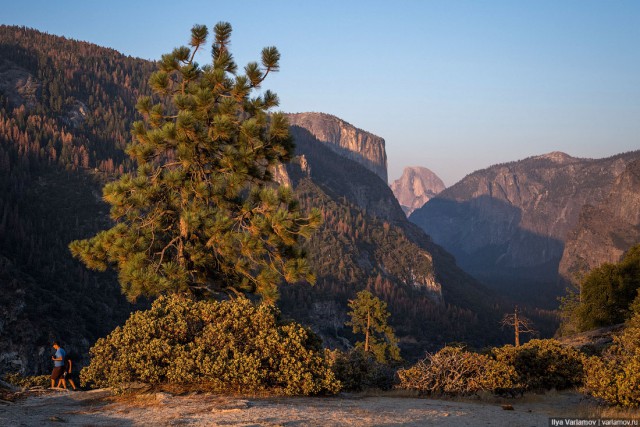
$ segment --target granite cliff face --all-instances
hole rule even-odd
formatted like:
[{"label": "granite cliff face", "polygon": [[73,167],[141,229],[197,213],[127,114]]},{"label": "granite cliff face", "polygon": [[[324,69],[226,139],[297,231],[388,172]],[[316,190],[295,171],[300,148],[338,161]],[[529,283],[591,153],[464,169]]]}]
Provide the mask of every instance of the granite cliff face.
[{"label": "granite cliff face", "polygon": [[562,258],[559,267],[559,273],[564,279],[576,283],[589,271],[605,263],[617,263],[631,246],[640,243],[640,159],[629,164],[624,172],[617,178],[608,195],[600,204],[595,205],[587,204],[583,208],[576,226],[568,233]]},{"label": "granite cliff face", "polygon": [[406,215],[409,216],[412,212],[421,207],[429,200],[445,189],[445,185],[437,175],[427,168],[417,166],[415,167],[406,167],[401,177],[393,182],[390,187]]},{"label": "granite cliff face", "polygon": [[326,190],[337,197],[344,197],[363,209],[370,215],[394,222],[405,221],[405,216],[388,186],[382,180],[378,179],[373,171],[353,158],[352,153],[346,153],[340,150],[335,150],[332,145],[324,143],[309,130],[301,126],[291,125],[290,130],[296,144],[297,154],[304,154],[304,160],[307,164],[308,174]]},{"label": "granite cliff face", "polygon": [[387,184],[387,160],[384,139],[357,128],[346,122],[334,116],[323,113],[308,112],[304,113],[288,114],[289,124],[306,129],[316,138],[337,153],[350,159],[354,160],[373,172]]},{"label": "granite cliff face", "polygon": [[453,254],[462,268],[490,286],[504,290],[516,296],[537,298],[539,303],[555,304],[555,297],[564,287],[558,283],[558,265],[563,253],[566,234],[574,227],[585,203],[598,204],[607,196],[617,176],[624,171],[628,163],[640,156],[640,152],[631,152],[603,159],[577,159],[559,151],[492,167],[472,173],[453,186],[448,188],[412,214],[410,219],[426,231],[435,241]]}]

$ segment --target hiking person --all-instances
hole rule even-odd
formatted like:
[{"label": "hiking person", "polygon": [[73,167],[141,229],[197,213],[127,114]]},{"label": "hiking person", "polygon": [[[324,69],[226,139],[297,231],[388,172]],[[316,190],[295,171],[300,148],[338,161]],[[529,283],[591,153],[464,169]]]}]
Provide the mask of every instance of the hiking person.
[{"label": "hiking person", "polygon": [[58,382],[58,388],[60,388],[60,384],[66,391],[67,387],[67,381],[69,382],[75,392],[77,390],[76,386],[74,382],[72,373],[73,365],[73,358],[69,354],[65,359],[64,372],[62,376]]},{"label": "hiking person", "polygon": [[51,375],[51,388],[55,388],[55,381],[59,379],[63,376],[64,370],[64,361],[66,354],[65,350],[61,347],[57,341],[53,341],[53,347],[56,351],[54,356],[51,358],[54,363],[54,368]]}]

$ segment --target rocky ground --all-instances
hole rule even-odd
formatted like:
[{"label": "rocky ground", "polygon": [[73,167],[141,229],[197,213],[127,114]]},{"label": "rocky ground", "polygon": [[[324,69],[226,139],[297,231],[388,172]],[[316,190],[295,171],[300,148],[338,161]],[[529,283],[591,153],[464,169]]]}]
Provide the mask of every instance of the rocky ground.
[{"label": "rocky ground", "polygon": [[125,397],[114,397],[109,390],[86,391],[48,391],[12,402],[0,401],[0,426],[39,426],[54,425],[77,426],[169,426],[178,425],[201,426],[381,426],[549,426],[549,417],[594,416],[589,403],[578,393],[554,393],[500,401],[467,401],[437,400],[402,396],[392,393],[373,396],[361,394],[331,397],[269,398],[244,398],[199,394],[176,396],[166,393],[149,393]]}]

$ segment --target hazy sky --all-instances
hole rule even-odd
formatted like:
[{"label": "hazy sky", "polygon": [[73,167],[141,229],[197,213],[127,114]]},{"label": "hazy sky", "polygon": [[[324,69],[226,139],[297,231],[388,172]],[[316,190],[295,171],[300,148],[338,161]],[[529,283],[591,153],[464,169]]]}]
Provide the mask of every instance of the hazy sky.
[{"label": "hazy sky", "polygon": [[422,165],[434,170],[449,186],[467,174],[490,165],[559,150],[578,157],[601,157],[640,148],[640,1],[590,0],[516,1],[398,1],[306,1],[300,0],[186,1],[23,1],[5,1],[0,10],[0,23],[20,25],[117,49],[126,54],[153,60],[188,41],[191,25],[198,23],[211,27],[219,21],[228,21],[233,25],[232,50],[239,65],[258,59],[262,47],[275,44],[282,54],[281,71],[263,85],[279,94],[282,110],[289,112],[318,111],[334,114],[358,127],[386,138],[390,182],[398,177],[406,165]]}]

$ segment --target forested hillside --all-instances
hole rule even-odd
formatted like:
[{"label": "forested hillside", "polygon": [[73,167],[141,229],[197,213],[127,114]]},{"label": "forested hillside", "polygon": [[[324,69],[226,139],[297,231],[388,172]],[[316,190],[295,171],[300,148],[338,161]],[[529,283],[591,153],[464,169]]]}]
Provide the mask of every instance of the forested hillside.
[{"label": "forested hillside", "polygon": [[107,224],[106,208],[100,200],[100,189],[104,179],[129,167],[123,149],[129,139],[129,128],[134,116],[136,98],[146,86],[146,78],[154,67],[152,63],[123,56],[115,51],[22,28],[0,26],[0,242],[3,326],[0,337],[2,370],[21,368],[31,372],[49,368],[49,352],[52,338],[62,339],[71,350],[84,353],[96,338],[106,333],[126,318],[131,307],[120,294],[114,275],[92,273],[72,259],[67,247],[69,241],[95,233]]}]

